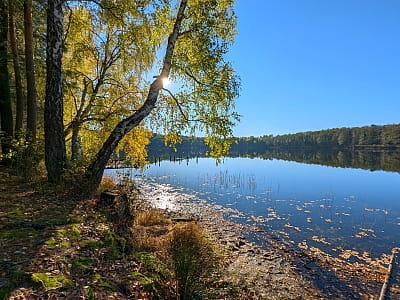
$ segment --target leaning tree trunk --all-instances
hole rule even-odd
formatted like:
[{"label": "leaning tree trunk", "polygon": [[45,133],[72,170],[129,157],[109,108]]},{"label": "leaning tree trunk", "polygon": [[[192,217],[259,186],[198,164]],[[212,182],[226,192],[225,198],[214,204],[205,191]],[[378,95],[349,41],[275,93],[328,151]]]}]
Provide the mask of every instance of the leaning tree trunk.
[{"label": "leaning tree trunk", "polygon": [[159,92],[163,87],[162,79],[169,76],[174,49],[179,33],[182,21],[184,17],[184,11],[187,4],[187,0],[182,0],[176,17],[173,30],[168,39],[166,51],[164,58],[162,72],[151,85],[146,100],[139,110],[129,117],[121,121],[115,128],[105,142],[92,163],[88,168],[85,175],[88,177],[90,186],[89,188],[90,192],[94,192],[100,183],[104,170],[111,155],[123,137],[134,128],[139,125],[142,120],[148,116],[155,107],[158,98]]},{"label": "leaning tree trunk", "polygon": [[18,45],[15,28],[14,0],[8,0],[9,8],[9,23],[10,43],[13,60],[14,76],[15,80],[16,98],[16,106],[15,129],[15,134],[18,135],[22,130],[23,125],[24,109],[24,100],[22,83],[20,66]]},{"label": "leaning tree trunk", "polygon": [[27,139],[33,142],[36,140],[37,124],[37,114],[36,85],[34,67],[34,45],[33,38],[32,15],[32,0],[24,0],[24,25],[25,47],[26,78],[27,80]]},{"label": "leaning tree trunk", "polygon": [[[13,120],[11,104],[10,89],[9,83],[8,62],[7,48],[8,24],[8,12],[7,8],[6,1],[1,0],[0,3],[0,112],[1,126],[0,130],[4,132],[6,136],[6,140],[13,136]],[[10,146],[8,142],[3,140],[2,143],[2,149],[3,153],[7,153],[10,149]]]},{"label": "leaning tree trunk", "polygon": [[56,182],[60,181],[66,162],[66,153],[63,120],[63,93],[62,70],[63,34],[63,0],[48,0],[47,25],[46,72],[47,70],[46,86],[45,108],[44,117],[45,145],[45,161],[48,174],[48,181],[52,182]]}]

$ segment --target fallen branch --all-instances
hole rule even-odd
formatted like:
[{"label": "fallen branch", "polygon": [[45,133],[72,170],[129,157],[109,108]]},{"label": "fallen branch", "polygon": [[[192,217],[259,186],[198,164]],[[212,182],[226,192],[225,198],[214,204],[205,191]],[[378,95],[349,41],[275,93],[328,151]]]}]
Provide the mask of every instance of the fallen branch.
[{"label": "fallen branch", "polygon": [[399,249],[400,248],[393,248],[391,257],[388,268],[388,272],[384,282],[382,286],[379,298],[379,300],[384,300],[386,296],[389,283],[391,276],[392,270],[396,255],[398,253]]}]

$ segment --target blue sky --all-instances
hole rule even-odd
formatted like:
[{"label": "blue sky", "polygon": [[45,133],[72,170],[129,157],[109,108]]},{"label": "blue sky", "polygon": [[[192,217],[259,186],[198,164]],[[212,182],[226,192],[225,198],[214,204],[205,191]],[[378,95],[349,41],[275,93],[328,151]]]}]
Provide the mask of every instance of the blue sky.
[{"label": "blue sky", "polygon": [[400,123],[400,0],[241,0],[236,3],[236,12],[238,19],[238,34],[228,56],[241,78],[242,84],[241,94],[237,101],[236,110],[243,116],[241,123],[233,130],[236,136],[258,136],[266,134],[280,134],[340,127],[346,127]]}]

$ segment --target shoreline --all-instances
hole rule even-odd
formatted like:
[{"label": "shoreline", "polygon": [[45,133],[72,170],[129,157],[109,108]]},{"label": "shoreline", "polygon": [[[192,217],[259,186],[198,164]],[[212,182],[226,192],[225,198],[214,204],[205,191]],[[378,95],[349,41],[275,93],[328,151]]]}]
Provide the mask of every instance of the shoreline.
[{"label": "shoreline", "polygon": [[[224,279],[233,283],[246,282],[247,287],[256,299],[269,299],[273,297],[288,299],[378,299],[381,288],[386,276],[386,268],[388,257],[384,256],[378,264],[369,258],[370,264],[365,264],[357,262],[350,262],[349,257],[338,259],[299,244],[298,247],[292,243],[254,226],[236,223],[225,218],[231,209],[211,204],[192,195],[186,194],[178,191],[171,186],[154,183],[149,184],[142,181],[139,189],[141,194],[153,207],[163,210],[168,217],[193,220],[206,230],[219,248],[229,252],[229,256],[225,258]],[[400,291],[398,284],[391,287],[391,299],[400,299]]]}]

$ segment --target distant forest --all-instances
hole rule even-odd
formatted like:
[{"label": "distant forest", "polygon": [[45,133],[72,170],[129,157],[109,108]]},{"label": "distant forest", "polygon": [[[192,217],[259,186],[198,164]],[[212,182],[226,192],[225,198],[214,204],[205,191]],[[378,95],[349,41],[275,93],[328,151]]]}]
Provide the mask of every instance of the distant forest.
[{"label": "distant forest", "polygon": [[[379,126],[374,125],[361,127],[345,128],[340,128],[281,135],[275,136],[271,135],[267,135],[259,137],[240,137],[231,146],[230,155],[235,156],[242,156],[243,154],[262,153],[274,149],[286,149],[345,150],[400,150],[400,124]],[[164,138],[160,135],[155,135],[152,139],[148,149],[150,159],[154,158],[185,157],[204,156],[209,151],[202,138],[195,138],[183,137],[182,143],[178,144],[173,148],[164,145]]]},{"label": "distant forest", "polygon": [[[348,167],[375,170],[382,170],[396,172],[400,172],[400,124],[396,125],[372,126],[332,129],[275,136],[249,137],[237,138],[236,142],[231,145],[229,156],[234,157],[241,157],[269,159],[277,159],[338,167]],[[148,148],[149,161],[153,162],[163,160],[179,160],[188,158],[205,156],[209,150],[202,138],[194,138],[184,137],[182,143],[175,145],[175,149],[164,144],[164,137],[160,135],[154,135]]]}]

